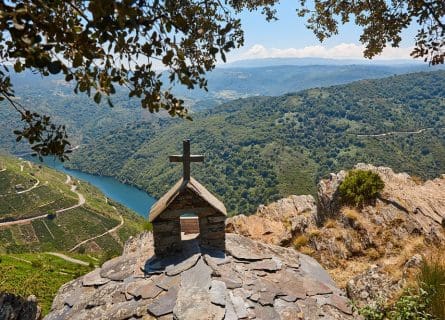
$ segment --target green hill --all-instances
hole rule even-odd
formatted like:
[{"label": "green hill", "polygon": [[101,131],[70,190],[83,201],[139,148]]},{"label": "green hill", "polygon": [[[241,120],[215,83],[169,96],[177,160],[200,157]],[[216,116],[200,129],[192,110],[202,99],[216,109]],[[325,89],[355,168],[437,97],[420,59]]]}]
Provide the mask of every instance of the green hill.
[{"label": "green hill", "polygon": [[[100,191],[87,183],[81,181],[73,180],[66,175],[47,167],[5,156],[0,156],[0,253],[40,252],[45,251],[69,251],[79,243],[86,241],[83,246],[79,246],[77,251],[111,255],[118,254],[128,237],[141,231],[143,223],[143,218],[117,204],[108,201]],[[91,241],[86,240],[102,234],[113,228],[118,229]]]},{"label": "green hill", "polygon": [[[53,299],[61,285],[88,272],[112,256],[120,254],[124,242],[131,236],[140,232],[144,222],[143,218],[116,203],[106,200],[104,195],[94,187],[82,181],[74,181],[66,175],[47,167],[8,156],[0,156],[0,272],[2,276],[0,282],[0,290],[20,295],[26,297],[32,294],[36,296],[44,314],[48,313]],[[110,228],[112,232],[106,233]]]},{"label": "green hill", "polygon": [[394,76],[383,79],[360,81],[345,85],[312,89],[276,97],[257,97],[235,100],[205,113],[195,114],[193,122],[186,121],[174,122],[160,130],[149,122],[124,126],[120,129],[106,132],[99,138],[83,146],[72,158],[71,166],[88,172],[114,176],[145,189],[154,196],[160,196],[180,177],[181,166],[169,163],[167,155],[181,151],[181,139],[188,137],[192,139],[192,152],[206,154],[205,164],[192,164],[192,174],[223,199],[231,214],[254,212],[259,204],[269,202],[286,195],[314,193],[317,180],[331,172],[349,168],[358,162],[363,162],[389,166],[398,171],[405,171],[424,178],[430,178],[445,172],[445,71]]},{"label": "green hill", "polygon": [[95,260],[85,255],[80,258],[86,261],[91,261],[91,264],[87,264],[86,266],[73,263],[46,253],[24,253],[20,254],[0,254],[0,272],[2,275],[0,283],[0,291],[12,293],[22,296],[26,298],[30,295],[35,295],[42,310],[44,315],[49,312],[53,299],[61,285],[70,281],[90,271],[94,268],[94,264],[99,264],[99,260]]},{"label": "green hill", "polygon": [[[263,95],[278,95],[314,87],[342,84],[362,79],[381,78],[396,74],[427,70],[429,66],[421,64],[407,64],[394,66],[372,65],[312,65],[294,66],[290,65],[272,66],[266,66],[254,68],[218,68],[208,74],[209,91],[199,90],[190,90],[185,87],[176,86],[172,89],[178,96],[183,98],[192,110],[201,110],[211,108],[221,103],[244,97]],[[112,99],[115,107],[111,109],[105,101],[97,105],[85,94],[74,94],[72,85],[66,83],[61,75],[57,76],[42,77],[31,72],[26,72],[18,74],[12,73],[11,78],[17,97],[18,101],[33,111],[49,115],[54,123],[66,125],[70,140],[73,146],[96,140],[97,136],[109,131],[117,130],[128,124],[142,123],[148,119],[153,122],[164,121],[162,114],[152,114],[140,107],[140,103],[135,99],[128,98],[128,92],[119,87]],[[13,131],[23,127],[19,114],[4,100],[0,105],[0,115],[2,119],[2,125],[0,129],[0,148],[14,154],[30,153],[29,145],[24,141],[17,143]],[[317,64],[325,64],[327,61],[312,61]]]}]

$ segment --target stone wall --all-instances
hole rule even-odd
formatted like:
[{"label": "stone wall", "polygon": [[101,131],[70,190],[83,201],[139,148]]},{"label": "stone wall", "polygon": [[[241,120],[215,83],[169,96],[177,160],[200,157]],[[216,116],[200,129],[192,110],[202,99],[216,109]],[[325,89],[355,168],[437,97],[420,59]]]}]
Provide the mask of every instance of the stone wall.
[{"label": "stone wall", "polygon": [[200,229],[200,241],[201,245],[213,247],[221,250],[225,250],[225,224],[226,216],[222,215],[215,215],[200,217],[199,221]]},{"label": "stone wall", "polygon": [[[199,229],[201,244],[207,246],[214,247],[223,250],[225,249],[225,224],[226,216],[222,214],[211,206],[205,201],[195,194],[187,190],[175,198],[165,211],[160,214],[153,223],[153,229],[155,252],[156,256],[162,256],[181,249],[181,221],[180,216],[185,213],[195,213],[199,218]],[[198,229],[197,224],[193,228]]]},{"label": "stone wall", "polygon": [[153,231],[155,254],[161,256],[181,249],[181,229],[179,217],[171,220],[161,220],[153,222]]}]

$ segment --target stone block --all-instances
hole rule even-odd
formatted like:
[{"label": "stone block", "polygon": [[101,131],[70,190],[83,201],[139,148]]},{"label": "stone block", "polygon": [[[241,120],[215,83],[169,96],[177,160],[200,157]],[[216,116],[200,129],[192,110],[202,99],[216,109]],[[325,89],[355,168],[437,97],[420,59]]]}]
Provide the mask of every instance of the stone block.
[{"label": "stone block", "polygon": [[224,240],[225,238],[225,232],[210,232],[205,235],[205,239],[210,240],[220,239]]},{"label": "stone block", "polygon": [[211,223],[225,222],[226,218],[225,216],[210,216],[208,217],[207,218],[208,222]]}]

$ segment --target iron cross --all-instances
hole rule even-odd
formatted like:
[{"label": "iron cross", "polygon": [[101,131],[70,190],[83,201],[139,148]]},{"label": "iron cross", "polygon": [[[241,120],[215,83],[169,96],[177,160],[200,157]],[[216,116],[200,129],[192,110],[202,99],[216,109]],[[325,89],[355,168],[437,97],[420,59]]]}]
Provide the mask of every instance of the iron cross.
[{"label": "iron cross", "polygon": [[190,140],[188,139],[183,141],[183,155],[173,155],[169,156],[170,163],[171,162],[182,162],[183,164],[183,179],[187,181],[191,180],[190,179],[190,163],[193,162],[203,162],[205,156],[201,155],[191,155],[190,152]]}]

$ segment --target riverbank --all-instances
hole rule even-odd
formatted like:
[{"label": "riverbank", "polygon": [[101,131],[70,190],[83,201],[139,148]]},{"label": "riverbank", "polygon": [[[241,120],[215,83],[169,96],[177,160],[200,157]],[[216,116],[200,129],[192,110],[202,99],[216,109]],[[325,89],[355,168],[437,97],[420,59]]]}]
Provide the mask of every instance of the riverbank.
[{"label": "riverbank", "polygon": [[[109,198],[121,204],[134,211],[146,219],[151,206],[156,202],[156,199],[145,192],[133,186],[123,183],[112,177],[99,176],[80,171],[78,170],[68,169],[63,166],[63,163],[51,157],[44,158],[43,164],[47,166],[69,175],[81,180],[83,180],[88,182],[99,189]],[[38,164],[42,164],[37,158],[31,157],[26,157],[26,159]]]}]

